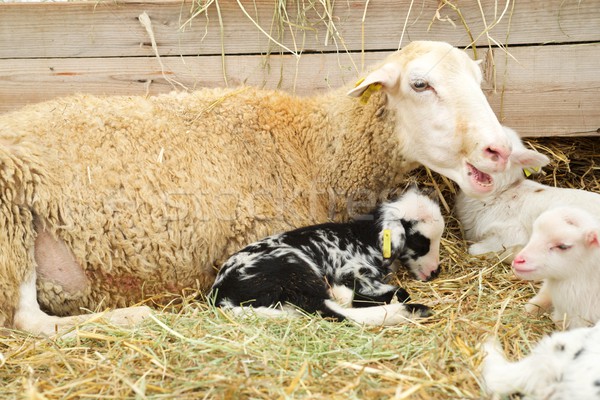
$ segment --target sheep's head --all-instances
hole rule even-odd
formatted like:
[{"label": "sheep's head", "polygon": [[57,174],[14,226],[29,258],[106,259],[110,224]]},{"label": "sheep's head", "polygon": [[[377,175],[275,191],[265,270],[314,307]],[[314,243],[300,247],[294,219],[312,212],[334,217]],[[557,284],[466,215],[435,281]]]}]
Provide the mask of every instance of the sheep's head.
[{"label": "sheep's head", "polygon": [[526,148],[519,136],[515,131],[507,127],[503,127],[504,131],[512,145],[512,151],[508,161],[507,169],[503,172],[491,173],[492,178],[495,183],[494,189],[484,196],[490,196],[505,190],[517,183],[525,179],[524,171],[527,170],[534,174],[551,161],[546,155],[533,150]]},{"label": "sheep's head", "polygon": [[583,210],[572,207],[558,207],[542,213],[534,222],[532,236],[522,251],[517,254],[512,264],[515,273],[519,278],[529,280],[554,279],[558,280],[565,279],[577,272],[581,265],[589,265],[591,260],[597,261],[600,250],[600,227],[596,221],[594,216]]},{"label": "sheep's head", "polygon": [[438,204],[416,190],[409,190],[399,200],[383,205],[380,218],[382,231],[388,228],[392,233],[392,241],[393,255],[390,260],[397,258],[401,261],[402,265],[409,269],[416,278],[422,280],[428,280],[437,276],[439,271],[439,254],[441,238],[444,228],[444,220]]},{"label": "sheep's head", "polygon": [[381,89],[388,95],[387,107],[396,111],[397,131],[404,143],[403,156],[409,161],[418,162],[455,181],[468,196],[479,197],[495,189],[491,173],[505,171],[511,151],[511,144],[488,103],[481,89],[482,74],[478,64],[461,51],[444,42],[426,42],[418,41],[389,56],[380,67],[372,72],[348,94],[355,97],[363,96],[375,89]]}]

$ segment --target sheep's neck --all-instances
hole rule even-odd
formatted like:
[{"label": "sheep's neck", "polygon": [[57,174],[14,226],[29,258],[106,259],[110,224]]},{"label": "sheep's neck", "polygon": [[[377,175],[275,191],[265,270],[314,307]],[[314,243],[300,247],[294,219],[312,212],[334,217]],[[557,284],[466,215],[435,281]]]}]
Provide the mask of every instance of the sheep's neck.
[{"label": "sheep's neck", "polygon": [[401,155],[404,153],[402,138],[396,131],[395,112],[385,109],[386,98],[383,93],[374,94],[367,104],[362,104],[358,99],[346,97],[344,90],[340,90],[316,99],[312,105],[314,109],[310,123],[312,129],[306,132],[303,143],[315,171],[315,184],[329,191],[336,199],[336,211],[343,215],[352,214],[357,210],[370,208],[375,205],[375,201],[384,197],[401,183],[404,173],[416,167],[416,163],[407,163]]}]

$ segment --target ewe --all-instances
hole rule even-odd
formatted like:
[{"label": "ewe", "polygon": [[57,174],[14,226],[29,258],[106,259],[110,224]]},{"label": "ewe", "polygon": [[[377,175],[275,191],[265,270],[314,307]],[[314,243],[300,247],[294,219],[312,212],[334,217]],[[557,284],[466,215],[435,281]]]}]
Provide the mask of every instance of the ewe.
[{"label": "ewe", "polygon": [[[227,256],[259,238],[296,227],[344,218],[355,211],[348,207],[373,201],[387,190],[397,187],[406,173],[421,164],[456,181],[466,193],[477,196],[495,189],[490,173],[504,171],[512,147],[480,89],[482,71],[465,53],[441,42],[414,42],[389,57],[355,88],[348,87],[313,97],[297,97],[282,92],[246,87],[231,89],[206,89],[188,93],[173,93],[154,97],[134,96],[97,97],[81,95],[49,101],[0,116],[0,255],[0,325],[46,334],[80,321],[67,316],[103,307],[126,307],[157,294],[178,293],[185,288],[210,289],[218,266]],[[148,313],[147,308],[115,310],[108,318],[137,320]]]},{"label": "ewe", "polygon": [[[392,272],[392,263],[398,259],[419,279],[433,278],[438,272],[440,239],[445,225],[438,205],[427,197],[412,189],[395,201],[383,204],[367,217],[345,223],[329,223],[306,227],[265,238],[249,245],[229,258],[219,271],[210,296],[216,305],[242,312],[241,307],[251,307],[260,311],[267,307],[270,315],[276,310],[287,313],[294,306],[308,313],[316,312],[339,321],[347,319],[370,325],[395,325],[410,318],[430,315],[428,307],[418,304],[402,304],[409,298],[405,290],[384,282]],[[341,294],[354,308],[345,308],[335,302]],[[394,296],[398,297],[399,303],[389,304]]]},{"label": "ewe", "polygon": [[553,307],[552,319],[559,328],[572,328],[588,326],[600,321],[600,223],[596,217],[583,210],[572,207],[557,207],[541,214],[533,224],[533,232],[529,241],[520,253],[513,260],[513,269],[519,278],[529,280],[543,280],[543,284],[539,292],[528,304],[526,310],[531,313],[539,311],[545,311]]},{"label": "ewe", "polygon": [[469,253],[476,255],[494,252],[505,252],[508,262],[512,261],[512,257],[523,247],[530,237],[534,220],[543,212],[551,208],[563,205],[571,205],[585,209],[600,218],[600,194],[575,189],[551,187],[525,178],[524,169],[535,170],[547,164],[549,160],[545,155],[526,148],[516,132],[505,127],[505,131],[512,143],[512,152],[509,158],[507,172],[491,174],[495,183],[495,188],[479,198],[469,197],[469,193],[461,191],[456,199],[455,211],[464,229],[466,240],[476,242],[469,247]]}]

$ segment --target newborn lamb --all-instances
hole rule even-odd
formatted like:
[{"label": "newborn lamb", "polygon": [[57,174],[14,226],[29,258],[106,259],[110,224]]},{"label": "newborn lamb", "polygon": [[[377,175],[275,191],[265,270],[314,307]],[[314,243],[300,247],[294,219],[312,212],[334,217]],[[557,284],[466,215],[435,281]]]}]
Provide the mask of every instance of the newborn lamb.
[{"label": "newborn lamb", "polygon": [[505,131],[512,143],[513,148],[506,172],[490,174],[496,188],[479,198],[472,198],[460,192],[456,200],[456,213],[463,226],[466,239],[475,242],[469,248],[469,253],[476,255],[494,252],[507,252],[503,255],[509,263],[515,255],[528,241],[534,220],[543,212],[554,207],[568,205],[580,207],[595,215],[600,217],[600,194],[576,189],[552,187],[527,179],[524,174],[524,170],[531,172],[538,170],[549,162],[548,157],[536,151],[526,148],[515,131],[505,127]]},{"label": "newborn lamb", "polygon": [[538,294],[527,305],[527,312],[547,311],[553,306],[552,320],[560,327],[573,328],[592,325],[600,320],[600,222],[590,213],[574,207],[559,207],[545,212],[537,218],[533,225],[533,232],[531,238],[525,247],[513,260],[513,269],[518,277],[527,280],[545,280]]},{"label": "newborn lamb", "polygon": [[[269,237],[249,245],[229,258],[220,270],[209,296],[215,305],[240,312],[243,305],[268,314],[295,313],[296,308],[308,313],[318,312],[324,317],[340,321],[347,319],[370,325],[395,325],[413,317],[427,317],[430,313],[429,307],[418,304],[404,304],[409,298],[408,293],[399,287],[385,283],[386,277],[393,271],[392,264],[397,258],[420,280],[430,279],[438,275],[440,239],[445,225],[438,204],[412,188],[396,201],[382,204],[373,213],[346,223],[329,223],[306,227]],[[344,297],[354,308],[341,306],[335,299]],[[395,294],[399,302],[390,304]]]}]

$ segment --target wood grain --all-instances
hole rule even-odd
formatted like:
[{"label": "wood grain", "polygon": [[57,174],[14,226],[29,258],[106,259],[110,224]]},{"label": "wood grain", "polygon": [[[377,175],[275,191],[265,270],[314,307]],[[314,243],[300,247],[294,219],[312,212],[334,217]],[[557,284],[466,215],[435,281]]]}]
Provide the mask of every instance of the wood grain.
[{"label": "wood grain", "polygon": [[[77,92],[98,94],[151,95],[173,90],[246,84],[269,88],[277,88],[301,95],[316,93],[353,82],[366,67],[398,48],[401,38],[404,43],[417,39],[444,40],[458,46],[468,46],[470,38],[456,11],[443,1],[373,0],[368,3],[364,0],[337,1],[331,10],[325,10],[320,2],[287,2],[287,10],[276,10],[274,0],[220,0],[186,24],[195,9],[191,0],[127,0],[91,2],[0,3],[0,112],[10,111],[27,104]],[[600,61],[600,8],[595,0],[538,0],[513,2],[491,1],[460,2],[460,11],[473,37],[478,38],[478,57],[486,60],[485,90],[500,120],[527,136],[597,134],[600,123],[600,82],[597,71]],[[138,18],[143,11],[149,14],[160,60],[155,56],[150,37]],[[252,20],[288,48],[303,54],[299,58],[291,55],[268,39]],[[492,53],[486,46],[495,41],[508,44],[512,58],[496,47]],[[311,10],[298,11],[299,4],[315,4]],[[291,22],[278,25],[282,18]]]},{"label": "wood grain", "polygon": [[[494,50],[495,69],[489,61],[485,69],[485,91],[495,111],[503,123],[516,129],[523,135],[532,136],[594,134],[600,126],[600,86],[597,69],[600,64],[600,44],[517,47],[509,49],[511,58],[499,49]],[[157,94],[181,88],[179,83],[191,90],[200,87],[226,86],[222,71],[222,58],[218,56],[202,57],[164,57],[165,76],[156,58],[148,57],[121,58],[59,59],[13,60],[0,60],[0,112],[11,110],[26,104],[78,92],[84,92],[104,95]],[[357,54],[305,54],[299,60],[292,56],[271,56],[266,60],[261,56],[230,56],[225,59],[229,86],[250,84],[273,89],[277,88],[301,95],[314,94],[353,83],[361,73],[353,66],[360,64],[362,55]],[[365,53],[365,64],[373,64],[390,53]]]},{"label": "wood grain", "polygon": [[[242,11],[236,0],[218,0],[224,29],[221,29],[215,2],[206,13],[198,16],[186,25],[193,9],[191,1],[162,0],[158,1],[118,1],[46,3],[0,3],[0,59],[21,58],[59,58],[126,57],[154,55],[148,34],[137,18],[144,11],[150,16],[160,55],[171,55],[263,54],[272,51],[277,52],[282,49],[269,40]],[[287,17],[291,22],[278,27],[272,20],[278,21],[274,0],[239,0],[247,12],[264,29],[290,49],[307,52],[331,52],[348,50],[394,50],[398,48],[409,8],[410,13],[403,39],[404,43],[413,40],[443,40],[457,46],[465,46],[471,43],[457,13],[448,6],[442,6],[436,19],[439,1],[379,0],[370,1],[365,15],[365,0],[338,1],[329,13],[320,4],[304,12],[297,13],[298,2],[288,2]],[[501,43],[518,44],[600,41],[600,8],[597,1],[563,0],[539,0],[511,2],[499,24],[493,25],[505,9],[506,1],[482,1],[483,11],[476,1],[459,2],[460,10],[474,37],[479,37],[478,46],[490,43],[484,32],[487,24],[489,36]],[[305,28],[289,28],[293,23]]]}]

